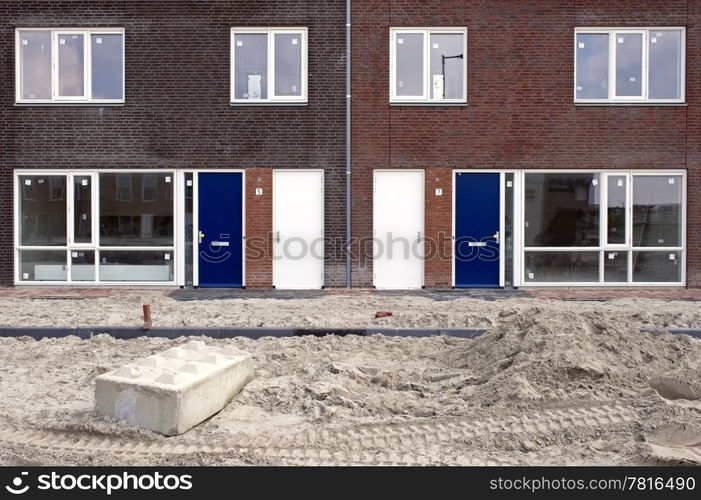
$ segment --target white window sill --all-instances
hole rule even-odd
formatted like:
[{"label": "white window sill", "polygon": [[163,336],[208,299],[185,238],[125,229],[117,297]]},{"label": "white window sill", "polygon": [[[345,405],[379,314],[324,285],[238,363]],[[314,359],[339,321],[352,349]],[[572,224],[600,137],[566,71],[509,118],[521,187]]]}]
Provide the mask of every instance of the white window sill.
[{"label": "white window sill", "polygon": [[439,101],[390,101],[389,106],[409,106],[432,107],[436,106],[457,107],[467,107],[468,103],[465,101],[460,102],[454,101],[449,101],[445,102]]},{"label": "white window sill", "polygon": [[257,101],[253,102],[239,101],[234,102],[230,102],[230,106],[235,107],[255,107],[286,106],[284,107],[291,106],[303,107],[308,106],[308,101]]},{"label": "white window sill", "polygon": [[124,101],[120,102],[103,102],[95,101],[93,102],[15,102],[13,106],[20,107],[123,107],[127,104]]},{"label": "white window sill", "polygon": [[648,102],[639,102],[641,101],[627,102],[610,101],[600,102],[579,102],[575,101],[574,106],[589,107],[614,106],[648,107],[687,107],[687,102],[656,102],[652,101]]}]

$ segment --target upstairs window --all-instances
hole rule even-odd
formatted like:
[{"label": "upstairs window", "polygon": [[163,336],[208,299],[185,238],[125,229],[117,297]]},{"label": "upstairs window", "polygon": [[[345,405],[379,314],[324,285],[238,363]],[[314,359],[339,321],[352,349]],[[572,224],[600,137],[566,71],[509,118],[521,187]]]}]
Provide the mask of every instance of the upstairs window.
[{"label": "upstairs window", "polygon": [[258,104],[273,103],[307,103],[307,28],[270,29],[266,28],[233,28],[231,37],[232,51],[232,80],[231,99],[232,103]]},{"label": "upstairs window", "polygon": [[394,103],[466,103],[467,62],[466,28],[392,28],[390,34],[391,51],[390,56],[390,100]]},{"label": "upstairs window", "polygon": [[16,102],[22,103],[124,103],[124,29],[108,29],[16,29],[16,44],[17,48],[16,61]]},{"label": "upstairs window", "polygon": [[616,102],[625,103],[684,103],[685,53],[685,28],[618,29],[614,28],[578,28],[575,32],[575,102],[588,103]]}]

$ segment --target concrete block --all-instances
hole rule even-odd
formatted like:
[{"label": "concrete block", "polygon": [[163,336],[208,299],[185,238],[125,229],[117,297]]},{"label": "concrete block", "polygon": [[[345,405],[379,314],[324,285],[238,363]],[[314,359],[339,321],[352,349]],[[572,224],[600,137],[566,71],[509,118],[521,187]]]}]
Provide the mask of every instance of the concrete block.
[{"label": "concrete block", "polygon": [[184,345],[169,349],[161,353],[140,359],[96,378],[96,408],[99,413],[125,421],[132,425],[167,435],[181,434],[220,411],[252,378],[253,365],[251,355],[232,346],[219,347],[207,346],[203,341],[192,341]]}]

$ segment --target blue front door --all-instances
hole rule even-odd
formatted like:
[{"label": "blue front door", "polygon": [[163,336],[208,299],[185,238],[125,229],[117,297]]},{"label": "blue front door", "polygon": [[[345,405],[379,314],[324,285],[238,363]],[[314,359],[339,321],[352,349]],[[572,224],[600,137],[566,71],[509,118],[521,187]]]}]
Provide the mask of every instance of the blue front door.
[{"label": "blue front door", "polygon": [[199,287],[243,287],[243,271],[242,194],[242,173],[198,173],[198,215],[199,231],[198,240]]},{"label": "blue front door", "polygon": [[500,218],[500,173],[466,173],[456,172],[455,177],[455,239],[454,243],[455,273],[455,287],[460,288],[495,288],[500,286],[500,261],[499,240]]}]

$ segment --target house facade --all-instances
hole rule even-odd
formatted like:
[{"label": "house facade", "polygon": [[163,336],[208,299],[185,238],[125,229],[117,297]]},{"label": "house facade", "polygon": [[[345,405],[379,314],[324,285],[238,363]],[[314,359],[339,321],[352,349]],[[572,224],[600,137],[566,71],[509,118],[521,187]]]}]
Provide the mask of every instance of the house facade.
[{"label": "house facade", "polygon": [[701,6],[691,1],[610,2],[586,0],[424,2],[420,1],[308,1],[173,0],[166,5],[150,0],[6,0],[0,10],[2,86],[0,113],[0,282],[4,285],[139,285],[311,289],[348,286],[393,289],[552,286],[680,287],[701,285],[701,117],[698,75],[701,58]]},{"label": "house facade", "polygon": [[[689,1],[610,2],[590,0],[521,2],[504,0],[443,2],[354,0],[353,5],[352,223],[354,236],[377,239],[376,245],[395,248],[394,256],[381,258],[358,247],[353,266],[353,286],[382,288],[540,286],[698,286],[701,282],[700,171],[699,47],[701,4]],[[398,236],[421,250],[406,252]]]},{"label": "house facade", "polygon": [[[345,261],[335,242],[345,235],[345,65],[345,3],[331,0],[256,2],[233,0],[155,2],[151,0],[51,0],[32,2],[9,0],[0,7],[2,84],[0,175],[0,281],[4,284],[162,284],[168,286],[228,286],[310,288],[345,285]],[[315,251],[324,258],[274,259],[273,255],[293,236],[312,239],[323,236]],[[279,267],[281,279],[274,283],[274,265]],[[289,210],[301,197],[307,205]],[[292,258],[298,252],[292,240]]]}]

